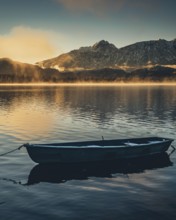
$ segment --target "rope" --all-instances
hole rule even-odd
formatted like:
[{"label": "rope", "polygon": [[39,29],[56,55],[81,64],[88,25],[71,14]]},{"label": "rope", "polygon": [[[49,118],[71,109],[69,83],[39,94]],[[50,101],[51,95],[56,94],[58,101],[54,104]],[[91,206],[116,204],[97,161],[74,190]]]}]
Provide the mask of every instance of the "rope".
[{"label": "rope", "polygon": [[171,146],[175,152],[176,149],[172,144]]},{"label": "rope", "polygon": [[172,149],[170,153],[169,152],[169,156],[175,152],[176,148],[172,145],[171,144]]},{"label": "rope", "polygon": [[0,156],[4,156],[8,154],[16,151],[21,149],[24,145],[24,144],[15,149],[2,154],[0,154]]}]

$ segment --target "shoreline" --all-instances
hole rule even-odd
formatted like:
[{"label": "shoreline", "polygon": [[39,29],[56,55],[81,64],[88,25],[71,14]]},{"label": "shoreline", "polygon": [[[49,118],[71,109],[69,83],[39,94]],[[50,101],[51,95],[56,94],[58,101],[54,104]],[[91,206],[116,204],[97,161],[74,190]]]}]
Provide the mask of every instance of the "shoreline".
[{"label": "shoreline", "polygon": [[76,82],[78,83],[74,82],[76,83],[0,83],[0,87],[17,86],[23,86],[28,87],[35,86],[33,87],[42,86],[46,87],[69,86],[176,86],[176,82]]}]

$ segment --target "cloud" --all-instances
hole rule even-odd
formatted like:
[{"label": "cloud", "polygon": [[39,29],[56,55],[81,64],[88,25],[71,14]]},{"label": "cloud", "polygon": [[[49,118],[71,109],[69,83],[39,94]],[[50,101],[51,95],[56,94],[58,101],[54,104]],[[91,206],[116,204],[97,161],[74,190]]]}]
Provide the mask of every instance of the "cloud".
[{"label": "cloud", "polygon": [[118,9],[122,7],[126,1],[126,0],[90,0],[55,0],[57,1],[65,7],[70,10],[77,11],[87,11],[93,13],[99,14],[106,13],[106,12],[114,9]]},{"label": "cloud", "polygon": [[58,51],[56,51],[56,48],[53,42],[54,36],[54,34],[50,33],[49,32],[22,26],[18,26],[20,27],[15,27],[11,30],[9,34],[5,35],[0,35],[0,57],[6,57],[23,62],[35,63],[36,62],[53,56],[58,55]]},{"label": "cloud", "polygon": [[159,0],[143,0],[145,1],[137,0],[55,0],[66,8],[73,11],[87,11],[87,12],[100,15],[112,12],[113,11],[117,11],[125,7],[128,8],[136,8],[145,10],[151,8],[154,3],[155,2]]}]

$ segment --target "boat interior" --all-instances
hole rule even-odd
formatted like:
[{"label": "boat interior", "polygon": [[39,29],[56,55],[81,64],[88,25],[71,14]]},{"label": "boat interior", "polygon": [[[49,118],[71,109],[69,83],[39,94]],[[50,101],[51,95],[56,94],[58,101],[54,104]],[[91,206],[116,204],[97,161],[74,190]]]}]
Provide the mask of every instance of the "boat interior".
[{"label": "boat interior", "polygon": [[104,139],[96,141],[91,141],[75,142],[59,143],[41,144],[43,146],[78,146],[112,146],[116,145],[115,146],[121,145],[128,146],[132,146],[148,144],[157,143],[161,143],[165,141],[174,141],[171,139],[159,137],[147,137],[145,138],[140,138],[124,139],[106,140]]}]

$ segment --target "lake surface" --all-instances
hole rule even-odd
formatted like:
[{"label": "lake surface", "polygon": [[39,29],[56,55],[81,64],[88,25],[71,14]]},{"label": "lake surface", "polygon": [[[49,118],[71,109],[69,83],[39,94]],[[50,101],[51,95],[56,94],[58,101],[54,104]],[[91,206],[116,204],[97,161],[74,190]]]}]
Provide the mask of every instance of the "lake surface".
[{"label": "lake surface", "polygon": [[[105,220],[124,219],[176,219],[176,151],[169,156],[170,148],[167,155],[152,161],[139,162],[134,164],[130,164],[125,168],[114,165],[100,165],[86,169],[79,167],[49,167],[43,168],[32,162],[24,148],[19,151],[0,157],[0,219],[5,220],[11,219],[15,220],[32,219],[38,220],[53,219],[97,219]],[[14,149],[26,142],[35,143],[41,143],[88,140],[98,140],[102,138],[107,139],[153,136],[161,136],[175,139],[176,135],[176,86],[85,86],[21,87],[2,87],[0,89],[0,154]],[[176,142],[172,143],[176,146]]]}]

